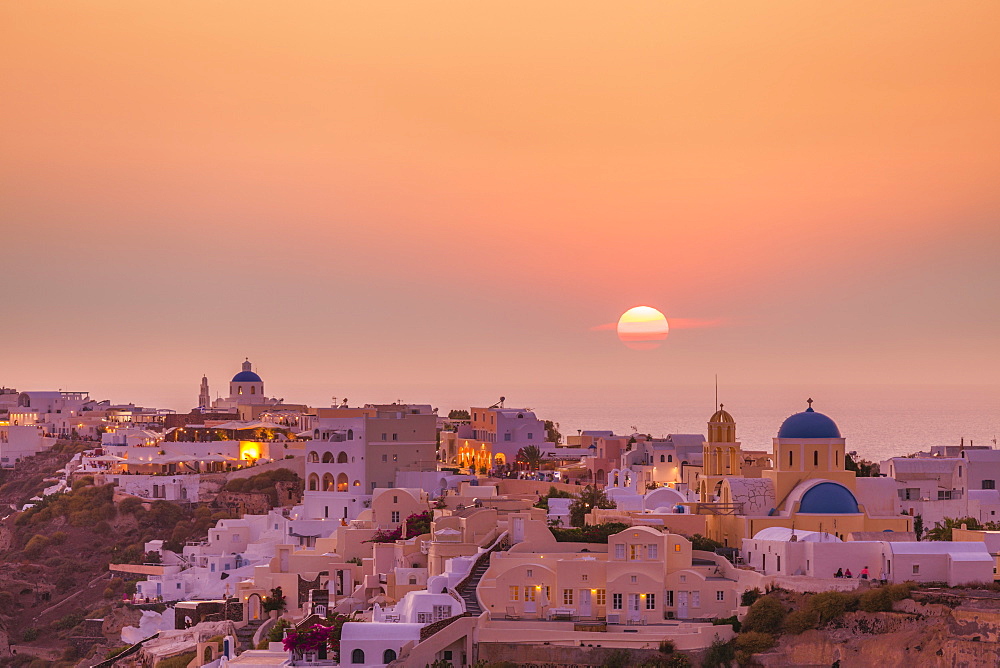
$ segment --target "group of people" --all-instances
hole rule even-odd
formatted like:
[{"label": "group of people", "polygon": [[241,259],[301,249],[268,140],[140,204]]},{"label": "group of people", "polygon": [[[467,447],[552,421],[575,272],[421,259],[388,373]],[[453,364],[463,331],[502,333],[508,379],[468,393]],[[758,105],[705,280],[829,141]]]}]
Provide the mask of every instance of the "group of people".
[{"label": "group of people", "polygon": [[[835,578],[852,578],[854,577],[849,567],[846,569],[840,568],[834,575]],[[866,565],[861,571],[858,577],[863,580],[869,580],[870,576],[869,568]],[[883,571],[878,580],[884,582],[887,578]]]}]

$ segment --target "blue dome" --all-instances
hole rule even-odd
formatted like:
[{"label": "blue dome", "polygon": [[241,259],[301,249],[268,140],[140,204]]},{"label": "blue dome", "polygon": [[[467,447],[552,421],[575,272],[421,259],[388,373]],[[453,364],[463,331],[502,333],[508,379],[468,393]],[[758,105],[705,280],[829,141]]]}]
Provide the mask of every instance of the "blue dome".
[{"label": "blue dome", "polygon": [[241,371],[234,376],[231,382],[263,382],[259,375],[252,371]]},{"label": "blue dome", "polygon": [[842,485],[832,482],[822,482],[812,487],[802,496],[798,512],[803,513],[826,514],[855,514],[860,512],[857,502],[852,492]]},{"label": "blue dome", "polygon": [[783,422],[778,433],[778,438],[801,439],[818,439],[841,438],[841,434],[835,422],[827,416],[816,412],[810,406],[806,411],[792,415]]}]

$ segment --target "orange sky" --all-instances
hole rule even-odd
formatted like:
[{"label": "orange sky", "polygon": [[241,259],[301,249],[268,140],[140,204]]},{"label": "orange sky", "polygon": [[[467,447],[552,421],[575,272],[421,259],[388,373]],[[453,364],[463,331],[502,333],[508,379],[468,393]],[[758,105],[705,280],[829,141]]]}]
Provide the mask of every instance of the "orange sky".
[{"label": "orange sky", "polygon": [[[701,382],[718,372],[737,382],[996,383],[1000,318],[1000,178],[1000,4],[983,2],[433,3],[109,2],[7,2],[0,7],[0,217],[8,324],[0,383],[27,389],[74,386],[95,390],[148,378],[195,384],[205,370],[223,378],[247,354],[281,379],[315,383],[488,381]],[[672,317],[724,322],[720,327],[676,329],[658,351],[629,351],[608,331],[591,329],[645,303]],[[442,359],[476,359],[458,372]]]}]

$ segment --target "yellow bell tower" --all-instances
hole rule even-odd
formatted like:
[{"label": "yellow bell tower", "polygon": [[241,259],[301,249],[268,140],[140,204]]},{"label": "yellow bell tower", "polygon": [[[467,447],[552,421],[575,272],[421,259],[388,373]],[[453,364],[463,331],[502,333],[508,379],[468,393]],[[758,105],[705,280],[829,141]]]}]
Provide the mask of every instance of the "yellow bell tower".
[{"label": "yellow bell tower", "polygon": [[702,502],[711,502],[718,493],[716,488],[725,476],[742,476],[742,461],[740,444],[736,439],[736,424],[731,414],[724,410],[724,405],[719,403],[719,410],[714,413],[708,423],[708,434],[707,441],[703,443],[703,458],[702,473],[699,486],[699,497]]}]

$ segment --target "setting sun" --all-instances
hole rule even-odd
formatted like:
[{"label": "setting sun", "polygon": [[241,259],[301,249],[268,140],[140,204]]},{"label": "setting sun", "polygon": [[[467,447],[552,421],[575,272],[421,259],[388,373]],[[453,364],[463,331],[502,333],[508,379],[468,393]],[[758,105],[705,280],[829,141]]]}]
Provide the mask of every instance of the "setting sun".
[{"label": "setting sun", "polygon": [[659,310],[646,306],[637,306],[628,310],[620,317],[617,327],[617,332],[620,340],[628,347],[639,350],[647,350],[659,347],[662,341],[666,339],[669,332],[669,326],[666,318]]}]

